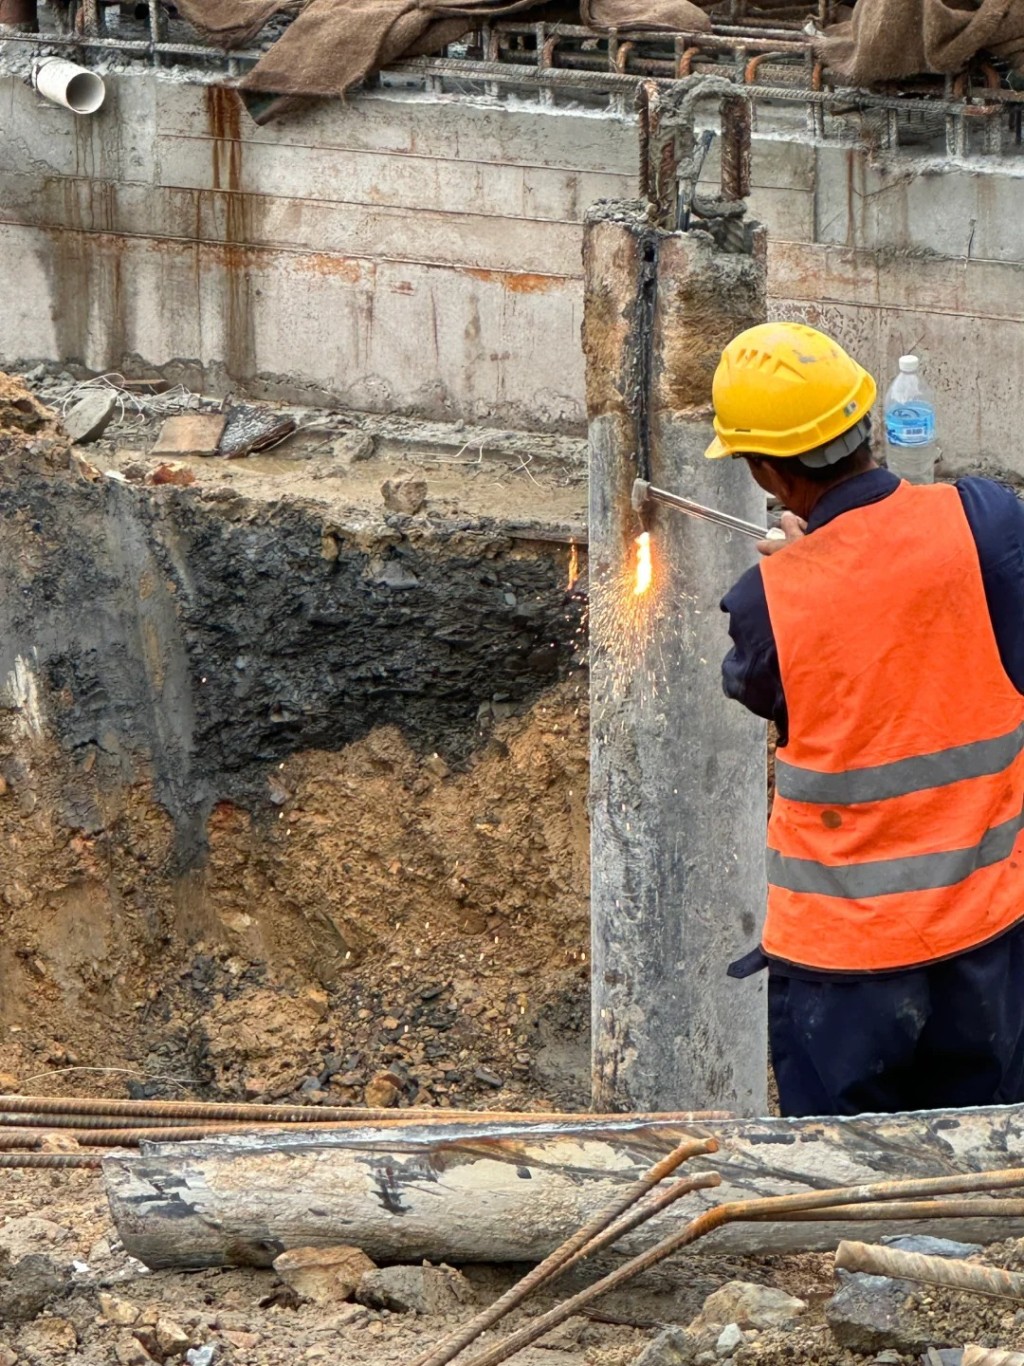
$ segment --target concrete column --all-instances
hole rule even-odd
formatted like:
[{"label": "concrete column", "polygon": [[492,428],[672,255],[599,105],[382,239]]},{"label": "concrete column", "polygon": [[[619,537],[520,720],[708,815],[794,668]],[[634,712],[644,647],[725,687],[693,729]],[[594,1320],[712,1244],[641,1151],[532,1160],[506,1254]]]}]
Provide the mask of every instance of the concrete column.
[{"label": "concrete column", "polygon": [[765,503],[742,464],[707,461],[712,373],[729,338],[765,317],[765,234],[754,230],[750,254],[722,252],[704,232],[664,233],[648,225],[638,204],[598,205],[585,221],[585,342],[590,443],[591,769],[593,1100],[597,1109],[729,1108],[743,1114],[765,1113],[767,1060],[764,975],[739,983],[726,977],[727,963],[758,943],[765,899],[766,727],[721,693],[720,664],[729,642],[719,598],[757,557],[751,541],[663,507],[649,517],[654,578],[648,594],[634,593],[634,539],[640,528],[629,498],[638,473],[659,486],[762,523]]}]

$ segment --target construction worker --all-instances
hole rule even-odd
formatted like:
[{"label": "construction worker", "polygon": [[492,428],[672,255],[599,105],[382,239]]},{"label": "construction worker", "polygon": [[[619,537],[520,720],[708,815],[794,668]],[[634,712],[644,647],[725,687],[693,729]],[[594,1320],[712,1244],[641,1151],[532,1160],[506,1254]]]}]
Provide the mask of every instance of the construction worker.
[{"label": "construction worker", "polygon": [[768,829],[768,905],[761,949],[729,968],[734,977],[768,968],[770,1047],[784,1115],[843,1114],[1019,1102],[1024,1094],[1024,508],[1010,488],[983,477],[915,487],[878,466],[871,454],[870,419],[876,383],[836,342],[806,325],[773,322],[741,333],[725,350],[714,379],[715,437],[707,456],[743,458],[758,485],[783,503],[785,540],[761,542],[762,559],[724,597],[732,645],[723,666],[725,692],[778,727],[774,805]]}]

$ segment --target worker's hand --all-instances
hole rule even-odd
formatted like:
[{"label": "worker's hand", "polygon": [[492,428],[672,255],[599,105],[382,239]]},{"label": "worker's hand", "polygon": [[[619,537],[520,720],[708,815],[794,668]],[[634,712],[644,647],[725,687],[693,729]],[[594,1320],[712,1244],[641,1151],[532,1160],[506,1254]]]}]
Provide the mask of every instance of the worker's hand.
[{"label": "worker's hand", "polygon": [[782,536],[775,536],[757,543],[758,552],[764,556],[771,555],[800,539],[806,534],[807,522],[792,512],[786,511],[780,516]]}]

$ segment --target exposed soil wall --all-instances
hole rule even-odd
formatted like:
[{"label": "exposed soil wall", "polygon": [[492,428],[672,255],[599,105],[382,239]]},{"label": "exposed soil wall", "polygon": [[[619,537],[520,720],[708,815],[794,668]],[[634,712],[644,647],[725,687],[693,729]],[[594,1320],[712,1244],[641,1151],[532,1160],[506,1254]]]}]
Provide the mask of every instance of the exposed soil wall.
[{"label": "exposed soil wall", "polygon": [[[0,1062],[20,1079],[72,1064],[130,1068],[151,1092],[176,1093],[170,1077],[199,1092],[361,1100],[371,1078],[387,1101],[464,1102],[502,1090],[502,1099],[576,1091],[586,982],[586,714],[578,645],[580,603],[566,595],[566,546],[511,542],[496,526],[465,518],[340,515],[290,496],[254,501],[212,479],[190,488],[156,488],[101,477],[70,452],[55,426],[29,410],[18,423],[9,412],[0,446],[0,1021]],[[547,1043],[551,1073],[536,1072],[537,1045]]]}]

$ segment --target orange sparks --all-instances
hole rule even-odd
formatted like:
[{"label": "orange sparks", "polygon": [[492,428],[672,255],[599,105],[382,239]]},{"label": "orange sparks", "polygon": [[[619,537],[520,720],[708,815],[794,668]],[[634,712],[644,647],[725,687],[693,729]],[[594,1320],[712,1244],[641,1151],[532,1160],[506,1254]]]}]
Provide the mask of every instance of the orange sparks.
[{"label": "orange sparks", "polygon": [[650,533],[645,531],[636,537],[636,571],[634,589],[634,594],[638,596],[647,592],[651,585],[652,577],[652,566],[650,540]]},{"label": "orange sparks", "polygon": [[573,587],[579,576],[579,564],[578,549],[575,542],[570,542],[570,551],[568,569],[568,578],[567,591]]}]

